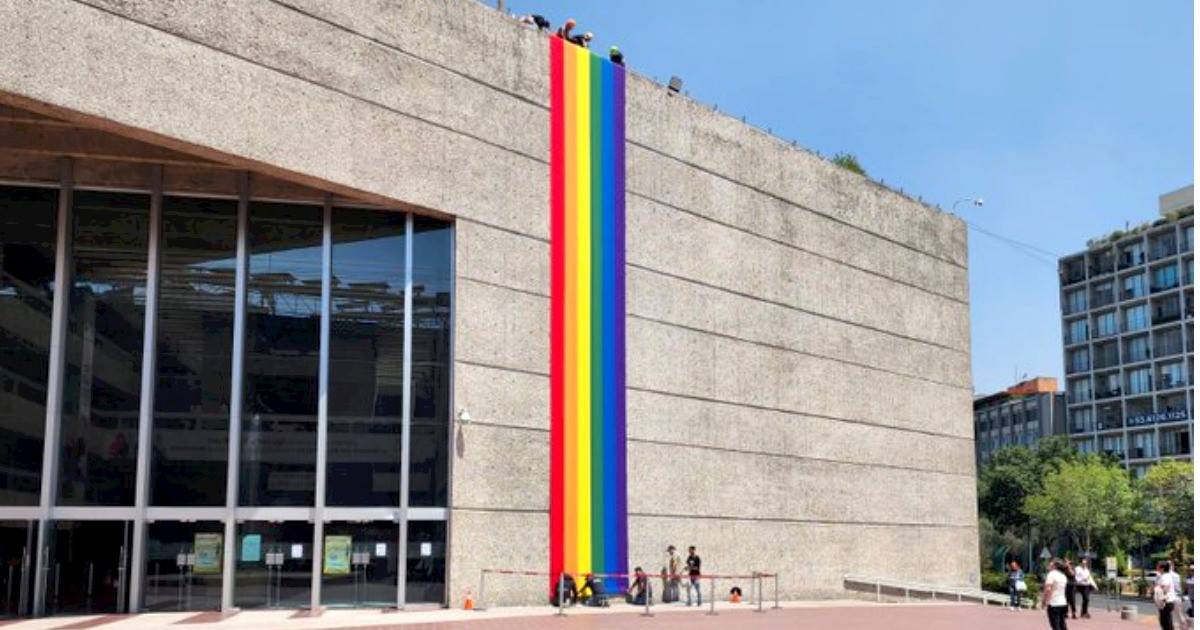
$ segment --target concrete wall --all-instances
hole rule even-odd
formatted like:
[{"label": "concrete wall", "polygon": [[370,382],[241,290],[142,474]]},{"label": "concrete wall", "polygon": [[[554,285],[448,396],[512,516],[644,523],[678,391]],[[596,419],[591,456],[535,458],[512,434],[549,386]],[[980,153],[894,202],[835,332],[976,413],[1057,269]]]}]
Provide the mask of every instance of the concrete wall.
[{"label": "concrete wall", "polygon": [[[783,597],[836,596],[847,571],[963,585],[977,580],[976,525],[965,228],[956,218],[915,202],[637,76],[628,81],[628,360],[631,562],[654,568],[665,545],[697,544],[709,571],[780,570]],[[22,105],[62,114],[144,140],[362,198],[386,200],[457,217],[455,403],[477,421],[460,428],[453,478],[449,592],[453,602],[475,585],[481,567],[544,568],[548,559],[548,57],[545,39],[471,0],[215,0],[199,3],[146,0],[0,0],[0,23],[21,25],[0,41],[0,91]],[[540,597],[542,584],[508,578],[489,585],[489,598],[530,602]]]}]

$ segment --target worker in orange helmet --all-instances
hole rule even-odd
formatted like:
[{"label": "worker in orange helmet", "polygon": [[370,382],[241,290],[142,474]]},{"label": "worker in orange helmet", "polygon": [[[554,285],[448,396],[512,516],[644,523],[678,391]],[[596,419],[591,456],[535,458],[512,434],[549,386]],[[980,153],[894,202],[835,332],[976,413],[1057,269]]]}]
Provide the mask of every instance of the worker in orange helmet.
[{"label": "worker in orange helmet", "polygon": [[570,40],[572,36],[571,30],[576,26],[576,22],[574,18],[568,18],[562,27],[559,28],[556,32],[556,36],[563,39]]}]

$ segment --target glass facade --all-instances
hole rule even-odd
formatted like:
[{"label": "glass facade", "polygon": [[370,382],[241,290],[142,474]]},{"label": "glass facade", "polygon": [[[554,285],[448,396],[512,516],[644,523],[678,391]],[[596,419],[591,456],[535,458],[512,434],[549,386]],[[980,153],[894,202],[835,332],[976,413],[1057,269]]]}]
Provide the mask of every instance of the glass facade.
[{"label": "glass facade", "polygon": [[[252,177],[240,189],[203,197],[158,190],[120,191],[0,186],[0,507],[1,559],[15,570],[0,614],[200,610],[309,606],[314,575],[320,575],[321,602],[337,606],[395,606],[399,603],[444,603],[449,464],[453,256],[453,224],[394,210],[256,199]],[[41,481],[45,452],[57,477],[43,499]],[[348,549],[350,565],[344,572],[329,553]],[[55,520],[37,521],[30,508],[55,509]],[[326,435],[324,458],[318,458],[320,426]],[[326,492],[315,494],[321,476]]]}]

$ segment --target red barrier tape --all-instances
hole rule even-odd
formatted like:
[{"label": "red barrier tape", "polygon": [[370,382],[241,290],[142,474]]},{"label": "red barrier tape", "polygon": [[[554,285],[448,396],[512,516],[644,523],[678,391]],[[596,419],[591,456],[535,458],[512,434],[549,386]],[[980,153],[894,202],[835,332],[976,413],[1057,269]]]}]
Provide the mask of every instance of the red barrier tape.
[{"label": "red barrier tape", "polygon": [[[503,569],[483,569],[482,573],[539,577],[553,577],[553,573],[536,571]],[[776,577],[777,573],[767,573],[763,572],[749,575],[729,574],[702,574],[696,577],[703,579],[709,578],[730,579],[754,579],[759,577],[768,578]],[[605,578],[632,578],[637,574],[627,573],[591,573],[592,577]],[[665,576],[671,579],[687,579],[693,576],[685,574],[669,574]],[[652,578],[662,578],[665,574],[645,572],[645,575]],[[577,573],[563,572],[573,577],[585,577],[588,573]]]}]

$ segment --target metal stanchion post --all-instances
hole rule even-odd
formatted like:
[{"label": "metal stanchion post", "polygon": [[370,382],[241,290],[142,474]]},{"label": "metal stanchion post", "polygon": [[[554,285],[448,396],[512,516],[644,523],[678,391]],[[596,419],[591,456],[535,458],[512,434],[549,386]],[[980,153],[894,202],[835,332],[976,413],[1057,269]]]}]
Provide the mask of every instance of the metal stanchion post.
[{"label": "metal stanchion post", "polygon": [[881,603],[881,584],[877,581],[875,585],[876,587],[877,603]]},{"label": "metal stanchion post", "polygon": [[780,609],[781,607],[779,601],[779,591],[778,587],[779,579],[779,575],[777,571],[774,574],[774,604],[773,609]]},{"label": "metal stanchion post", "polygon": [[644,579],[644,587],[643,591],[644,603],[644,611],[641,616],[646,617],[650,617],[654,616],[650,610],[652,594],[652,590],[651,581],[648,575]]},{"label": "metal stanchion post", "polygon": [[480,574],[479,597],[478,605],[474,608],[481,611],[484,610],[485,578],[488,571],[487,569],[483,569]]},{"label": "metal stanchion post", "polygon": [[565,602],[564,600],[565,590],[563,582],[563,576],[561,573],[556,580],[556,588],[558,592],[558,601],[559,603],[557,615],[560,616],[565,616]]},{"label": "metal stanchion post", "polygon": [[[706,614],[711,615],[717,615],[717,612],[715,610],[715,577],[710,577],[710,611]],[[697,589],[697,593],[699,596],[699,589]]]},{"label": "metal stanchion post", "polygon": [[760,571],[757,575],[757,584],[758,588],[757,607],[756,612],[761,613],[766,612],[763,608],[763,575]]}]

